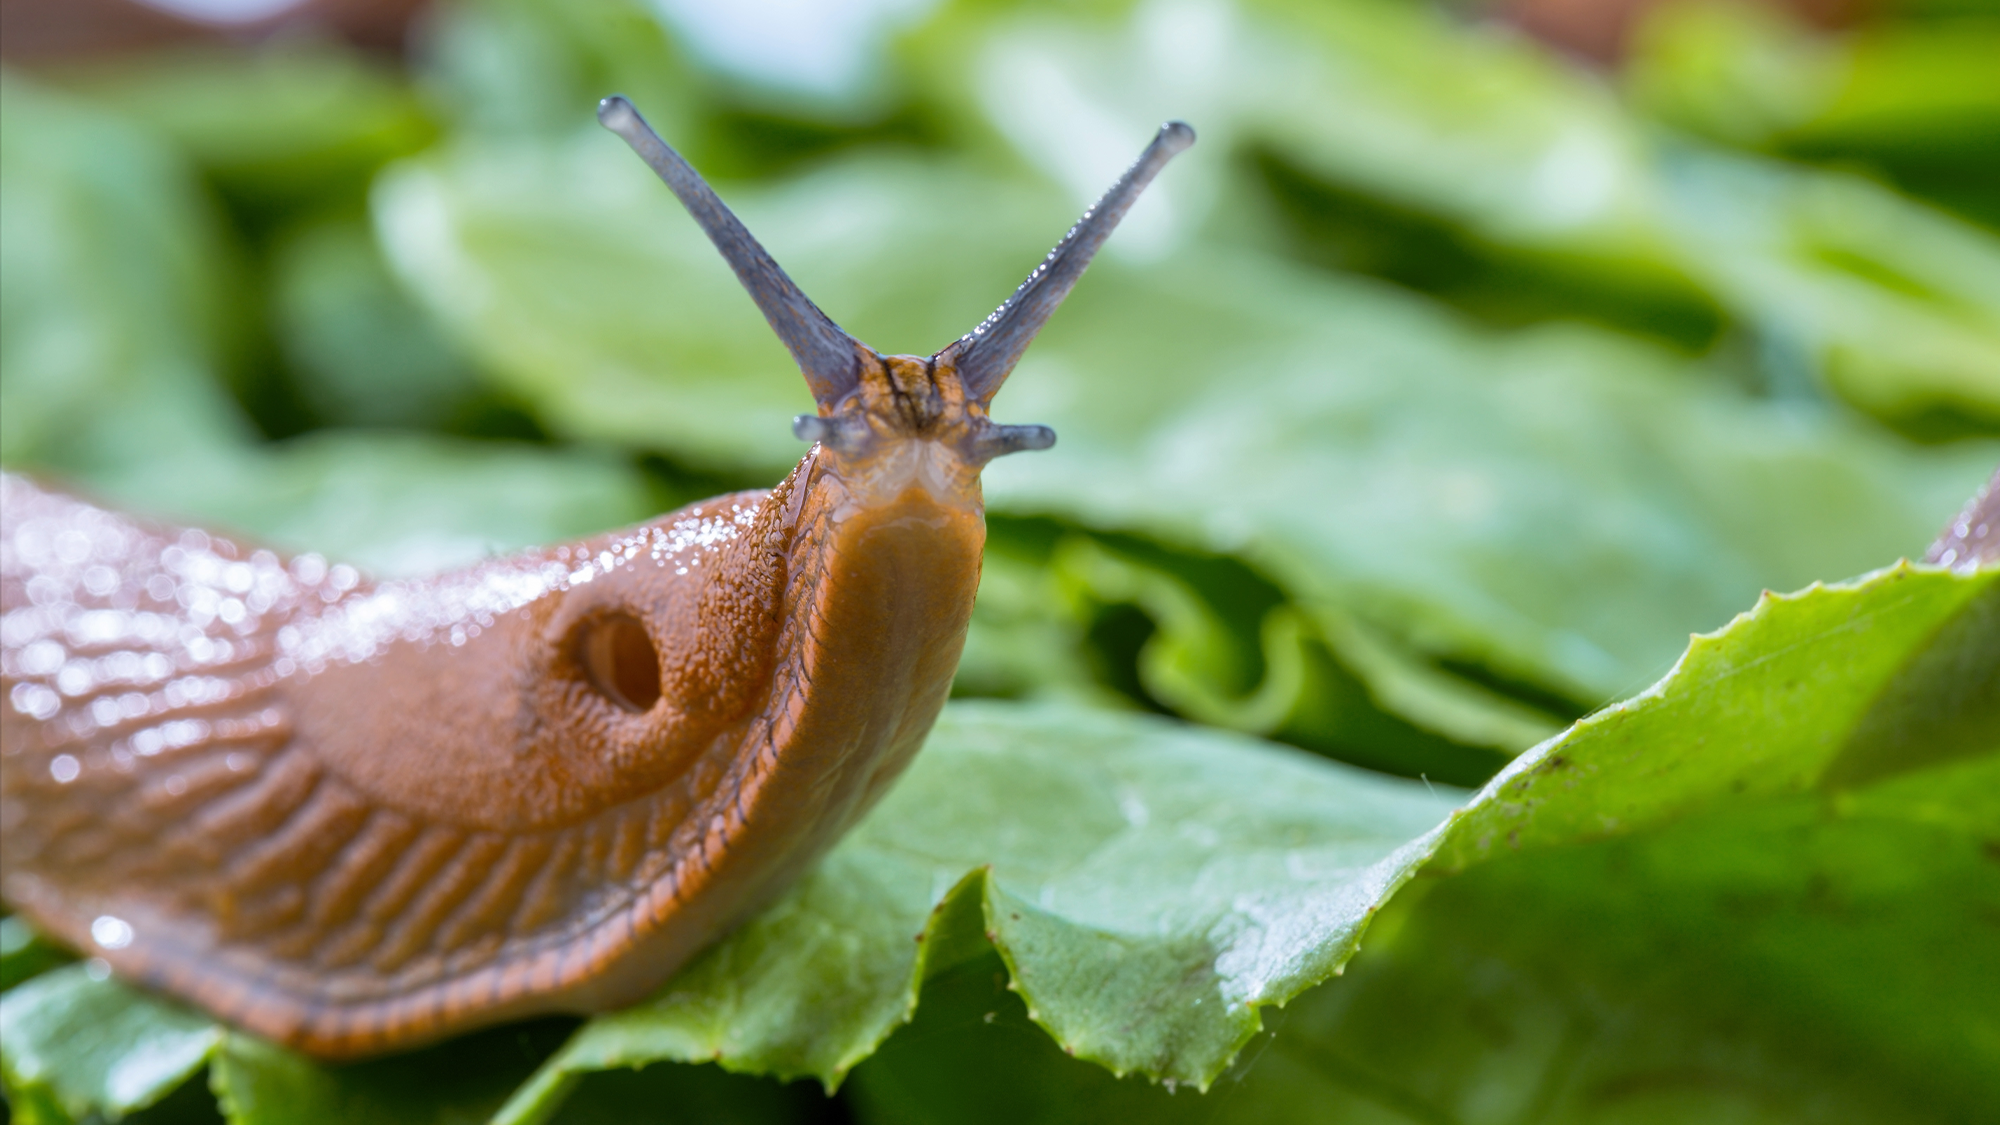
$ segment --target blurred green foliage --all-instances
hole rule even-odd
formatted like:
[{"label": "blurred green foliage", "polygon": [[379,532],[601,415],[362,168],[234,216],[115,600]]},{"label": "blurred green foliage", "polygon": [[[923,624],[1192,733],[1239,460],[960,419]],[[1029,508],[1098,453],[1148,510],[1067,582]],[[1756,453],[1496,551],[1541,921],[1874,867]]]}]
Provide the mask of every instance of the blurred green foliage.
[{"label": "blurred green foliage", "polygon": [[[931,352],[979,321],[1167,116],[1188,118],[1203,136],[1140,205],[997,401],[1003,418],[1053,424],[1062,444],[991,468],[987,567],[956,695],[1166,714],[1424,782],[1478,786],[1521,751],[1667,672],[1693,632],[1720,628],[1767,589],[1791,590],[1913,557],[2000,460],[2000,17],[1981,4],[1900,3],[1839,34],[1812,30],[1767,7],[1696,0],[1651,9],[1618,73],[1594,73],[1466,11],[1388,0],[949,2],[878,21],[836,89],[739,56],[670,3],[465,0],[429,12],[400,61],[313,39],[8,73],[0,111],[0,459],[138,509],[411,574],[631,521],[730,488],[766,485],[799,455],[786,421],[811,404],[781,349],[705,240],[589,110],[607,92],[630,95],[837,322],[883,351]],[[1358,1063],[1352,1053],[1408,996],[1475,993],[1481,904],[1513,893],[1547,907],[1491,941],[1528,1004],[1574,1012],[1580,985],[1558,979],[1594,908],[1658,947],[1659,925],[1600,898],[1615,878],[1558,873],[1603,857],[1397,901],[1410,919],[1348,1000],[1315,1000],[1281,1066],[1363,1087],[1388,1073],[1512,1066],[1472,1045]],[[981,1028],[925,1032],[860,1070],[849,1108],[870,1120],[929,1120],[959,1087],[920,1076],[932,1037],[1006,1055]],[[817,1096],[674,1070],[690,1098],[769,1121],[817,1114]],[[200,1056],[242,1120],[258,1120],[261,1045],[231,1041]],[[1830,1066],[1818,1055],[1752,1075],[1786,1117]],[[590,1077],[567,1112],[616,1119],[654,1086]],[[923,986],[980,1004],[994,967],[982,951]],[[1468,1107],[1387,1099],[1387,1120],[1487,1120]],[[496,1106],[547,1047],[512,1060],[462,1105]],[[1576,970],[1623,980],[1649,955],[1611,944]],[[873,1049],[924,983],[902,970],[895,997],[856,1050]],[[1043,1058],[1050,1108],[1096,1087]],[[390,1078],[351,1104],[413,1106]],[[1714,1030],[1686,1003],[1665,1020],[1695,1039]],[[1908,753],[1961,736],[1903,733],[1882,754]],[[1653,993],[1604,985],[1635,1012],[1659,1009]],[[1579,1034],[1520,1015],[1527,1040]],[[1801,851],[1773,878],[1797,881],[1817,863]],[[927,911],[946,887],[909,887]]]}]

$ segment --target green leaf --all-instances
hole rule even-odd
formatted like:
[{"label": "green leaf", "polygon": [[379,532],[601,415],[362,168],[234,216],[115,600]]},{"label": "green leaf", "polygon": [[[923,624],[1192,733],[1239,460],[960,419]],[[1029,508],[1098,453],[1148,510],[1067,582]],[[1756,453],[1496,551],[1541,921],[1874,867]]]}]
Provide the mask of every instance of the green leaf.
[{"label": "green leaf", "polygon": [[465,359],[444,340],[437,326],[404,294],[388,272],[365,221],[347,220],[310,224],[291,232],[276,246],[272,272],[275,329],[289,366],[299,375],[298,392],[315,417],[330,424],[366,426],[442,427],[467,408],[479,385]]},{"label": "green leaf", "polygon": [[342,1125],[349,1122],[379,1122],[385,1125],[445,1125],[486,1119],[565,1035],[573,1021],[545,1020],[467,1034],[425,1051],[331,1068],[241,1033],[231,1033],[214,1062],[212,1086],[231,1125]]},{"label": "green leaf", "polygon": [[222,460],[118,476],[101,474],[92,481],[98,493],[133,508],[194,524],[247,532],[280,548],[316,551],[385,576],[422,575],[477,561],[492,554],[588,535],[642,519],[657,508],[634,472],[613,458],[506,443],[465,441],[419,434],[325,431]]},{"label": "green leaf", "polygon": [[[1942,413],[1990,434],[2000,422],[2000,241],[1992,233],[1903,198],[1860,177],[1735,154],[1662,135],[1623,108],[1604,84],[1522,37],[1495,36],[1434,7],[1355,0],[1335,4],[1266,0],[1209,10],[1198,36],[1168,34],[1156,7],[1115,5],[1119,12],[963,7],[936,20],[906,55],[931,76],[931,96],[986,121],[1079,196],[1089,198],[1115,158],[1098,152],[1113,129],[1142,137],[1168,104],[1201,127],[1206,145],[1253,147],[1316,193],[1300,217],[1273,240],[1294,247],[1325,243],[1325,255],[1417,281],[1501,312],[1535,284],[1553,289],[1536,318],[1576,316],[1578,309],[1624,303],[1618,322],[1702,347],[1713,343],[1716,313],[1757,340],[1766,357],[1750,364],[1783,393],[1813,396],[1828,388],[1870,413],[1911,426]],[[1179,168],[1180,206],[1234,216],[1267,201],[1225,192],[1215,171],[1194,182]],[[1020,75],[1052,75],[1034,99],[1016,96]],[[1355,203],[1380,220],[1342,229],[1341,212]],[[1707,331],[1676,332],[1661,322],[1708,320]],[[1456,269],[1438,267],[1439,256],[1465,259]],[[1384,223],[1409,235],[1384,238]]]},{"label": "green leaf", "polygon": [[[1131,691],[1195,721],[1273,738],[1386,772],[1462,785],[1482,784],[1516,751],[1557,733],[1562,724],[1536,708],[1425,665],[1359,622],[1332,612],[1316,623],[1272,588],[1265,604],[1246,604],[1245,588],[1269,584],[1212,559],[1202,565],[1169,551],[1072,534],[1059,544],[1046,565],[1045,599],[1072,605],[1072,613],[1088,619],[1094,606],[1130,604],[1141,610],[1154,630],[1138,645]],[[1106,646],[1120,644],[1118,618],[1109,615],[1089,627],[1109,629]],[[1421,727],[1395,718],[1424,715]],[[1119,654],[1098,654],[1107,663]]]},{"label": "green leaf", "polygon": [[204,1016],[109,979],[100,966],[78,964],[48,972],[0,995],[0,1060],[10,1097],[46,1098],[76,1119],[95,1112],[114,1119],[157,1102],[201,1070],[222,1044],[226,1032]]},{"label": "green leaf", "polygon": [[[857,1121],[870,1125],[987,1125],[1142,1121],[1154,1125],[1207,1125],[1237,1097],[1239,1062],[1206,1093],[1154,1083],[1137,1074],[1119,1078],[1099,1066],[1071,1057],[1029,1018],[1021,996],[1009,988],[1005,963],[991,952],[930,977],[913,1021],[857,1068],[842,1092]],[[1253,1070],[1261,1066],[1271,1035],[1266,1030],[1243,1053]],[[1283,1011],[1266,1012],[1266,1024],[1290,1022]]]},{"label": "green leaf", "polygon": [[[1893,815],[1830,816],[1807,797],[1733,807],[1639,836],[1507,859],[1473,871],[1408,904],[1407,925],[1354,962],[1340,986],[1302,1001],[1270,1048],[1294,1088],[1284,1093],[1335,1117],[1389,1097],[1436,1110],[1415,1120],[1672,1121],[1959,1121],[1976,1119],[1998,1094],[1990,1007],[1974,999],[2000,987],[2000,965],[1983,936],[2000,893],[1977,834]],[[1950,792],[1999,780],[1989,761],[1982,774],[1943,770],[1924,787],[1926,803],[1951,805]]]},{"label": "green leaf", "polygon": [[0,317],[0,449],[9,467],[57,473],[114,502],[155,513],[249,531],[288,548],[321,550],[382,571],[405,573],[475,560],[487,553],[598,531],[646,515],[649,502],[630,470],[600,458],[404,435],[328,435],[273,448],[248,447],[248,428],[214,376],[214,346],[206,327],[217,303],[216,249],[189,171],[169,147],[137,126],[7,76],[4,188],[0,193]]},{"label": "green leaf", "polygon": [[[1587,1045],[1565,1050],[1555,1041],[1518,1065],[1547,1083],[1548,1120],[1594,1120],[1616,1110],[1667,1121],[1694,1111],[1713,1085],[1741,1103],[1776,1100],[1795,1109],[1763,1109],[1755,1119],[1782,1120],[1802,1109],[1835,1120],[1950,1120],[2000,1098],[2000,1043],[1991,1007],[1975,999],[2000,988],[2000,950],[1982,936],[2000,893],[1990,853],[2000,772],[2000,572],[1961,578],[1898,567],[1855,583],[1766,599],[1720,635],[1698,639],[1673,675],[1642,696],[1591,718],[1506,772],[1470,808],[1440,846],[1437,870],[1471,869],[1415,905],[1409,949],[1393,941],[1378,1002],[1405,1014],[1410,980],[1456,962],[1469,975],[1493,957],[1540,1014],[1521,1022]],[[1365,1069],[1411,1076],[1456,1074],[1418,1087],[1448,1109],[1479,1098],[1480,1069],[1463,1065],[1482,1037],[1446,1034],[1451,1015],[1399,1035],[1362,995],[1329,1003],[1326,1035]],[[1962,732],[1940,747],[1936,731]]]},{"label": "green leaf", "polygon": [[[1498,853],[1634,833],[1697,814],[1725,796],[1747,801],[1826,787],[1837,792],[1855,784],[1961,757],[2000,753],[2000,697],[1989,691],[2000,669],[2000,572],[1990,570],[1960,577],[1904,564],[1849,583],[1766,597],[1719,633],[1696,638],[1671,675],[1640,695],[1581,721],[1561,738],[1516,761],[1494,779],[1440,848],[1437,864],[1446,871],[1466,868]],[[1950,745],[1933,742],[1938,730],[1953,731]]]},{"label": "green leaf", "polygon": [[[1067,700],[1120,709],[1146,707],[1295,745],[1347,762],[1405,776],[1468,786],[1482,784],[1517,750],[1556,732],[1561,724],[1540,709],[1429,666],[1358,622],[1343,619],[1332,634],[1290,605],[1281,589],[1236,559],[1175,549],[1130,536],[1091,535],[1048,519],[1026,520],[989,513],[987,549],[972,625],[953,689],[956,696]],[[1386,709],[1376,701],[1378,691],[1397,699]],[[1425,714],[1422,727],[1399,716]]]},{"label": "green leaf", "polygon": [[494,552],[588,534],[642,518],[654,505],[631,469],[603,456],[403,434],[321,434],[274,446],[251,446],[247,424],[215,378],[215,346],[207,327],[218,303],[218,248],[188,167],[159,137],[132,123],[7,76],[0,244],[0,450],[9,468],[50,472],[109,501],[148,513],[252,534],[280,547],[321,551],[385,574],[419,573],[471,562]]},{"label": "green leaf", "polygon": [[[1792,589],[1829,574],[1853,573],[1917,549],[1991,466],[1989,450],[1914,453],[1824,413],[1752,400],[1667,358],[1585,330],[1551,330],[1502,338],[1468,331],[1423,305],[1387,294],[1222,259],[1184,272],[1156,267],[1138,285],[1079,292],[1070,313],[1091,322],[1070,335],[1055,328],[1015,376],[1022,395],[1061,385],[1066,409],[1035,411],[1065,434],[1057,452],[995,464],[987,476],[995,506],[1055,512],[1088,524],[1148,532],[1249,558],[1337,635],[1347,619],[1390,632],[1403,646],[1476,664],[1588,701],[1629,692],[1666,669],[1691,630],[1715,627],[1764,588]],[[1141,422],[1125,409],[1120,363],[1146,370],[1243,371],[1243,379],[1183,388],[1163,378]]]},{"label": "green leaf", "polygon": [[1473,800],[1443,835],[1436,861],[1385,911],[1343,979],[1302,995],[1200,1104],[1091,1072],[1018,1035],[1019,1019],[976,968],[934,982],[941,1005],[854,1074],[854,1097],[869,1122],[1131,1119],[1282,1122],[1361,1119],[1391,1122],[1944,1121],[1975,1119],[2000,1096],[2000,1036],[1989,996],[2000,990],[2000,948],[1988,939],[2000,887],[1993,851],[2000,792],[2000,571],[1963,576],[1899,567],[1851,583],[1767,599],[1716,635],[1700,638],[1670,678],[1527,755]]},{"label": "green leaf", "polygon": [[1938,200],[1992,226],[2000,220],[2000,203],[1980,187],[2000,165],[2000,155],[1982,140],[2000,128],[2000,94],[1989,79],[1989,61],[2000,48],[2000,26],[1990,11],[1964,10],[1951,19],[1871,20],[1837,35],[1805,25],[1782,10],[1726,2],[1665,5],[1649,13],[1634,36],[1621,80],[1638,110],[1678,127],[1720,140],[1830,163],[1854,163],[1882,171],[1901,188]]},{"label": "green leaf", "polygon": [[72,474],[135,469],[237,443],[249,436],[245,424],[212,376],[221,304],[218,235],[190,168],[170,146],[141,127],[50,92],[8,72],[0,105],[0,455],[10,467],[31,464]]},{"label": "green leaf", "polygon": [[365,56],[324,42],[278,42],[260,50],[197,48],[120,58],[118,67],[72,68],[65,76],[68,87],[172,140],[236,205],[252,209],[260,220],[310,210],[359,193],[374,170],[388,160],[420,150],[435,138],[435,129],[403,75]]},{"label": "green leaf", "polygon": [[[1968,999],[2000,984],[1990,957],[1926,970],[1908,951],[1967,941],[1995,901],[1976,842],[1902,825],[1828,824],[1797,814],[1729,816],[1727,830],[1708,825],[1494,863],[1435,886],[1420,878],[1383,911],[1345,974],[1266,1018],[1271,1028],[1204,1097],[1152,1087],[1068,1058],[1029,1024],[996,962],[933,979],[913,1025],[855,1071],[846,1093],[868,1125],[1135,1120],[1221,1125],[1359,1120],[1401,1125],[1727,1121],[1769,1124],[1976,1121],[1994,1092],[1965,1045],[1989,1031]],[[1855,995],[1898,999],[1897,1005],[1845,1013]],[[1912,1029],[1927,1042],[1899,1042]]]},{"label": "green leaf", "polygon": [[644,107],[657,124],[679,124],[713,92],[696,80],[663,27],[660,10],[640,0],[610,0],[585,6],[537,0],[488,0],[477,4],[455,5],[434,15],[421,77],[459,134],[569,133],[578,126],[578,115],[612,91],[622,92]]},{"label": "green leaf", "polygon": [[706,1125],[806,1125],[844,1119],[816,1083],[784,1083],[729,1073],[711,1065],[656,1064],[639,1070],[600,1072],[589,1075],[563,1103],[553,1125],[634,1125],[641,1122],[699,1122]]},{"label": "green leaf", "polygon": [[1453,805],[1448,796],[1242,739],[1142,718],[1060,707],[959,703],[948,709],[923,754],[881,807],[787,897],[694,965],[651,1002],[591,1021],[511,1104],[502,1121],[537,1121],[578,1073],[664,1060],[715,1061],[730,1069],[835,1082],[911,1015],[923,977],[978,954],[987,940],[1001,951],[1036,1020],[1075,1053],[1122,1072],[1135,1069],[1194,1084],[1207,1082],[1258,1028],[1258,1006],[1281,1001],[1332,972],[1352,949],[1374,908],[1429,851],[1427,832]]},{"label": "green leaf", "polygon": [[11,915],[0,919],[0,993],[72,959],[69,955],[42,937],[19,916]]}]

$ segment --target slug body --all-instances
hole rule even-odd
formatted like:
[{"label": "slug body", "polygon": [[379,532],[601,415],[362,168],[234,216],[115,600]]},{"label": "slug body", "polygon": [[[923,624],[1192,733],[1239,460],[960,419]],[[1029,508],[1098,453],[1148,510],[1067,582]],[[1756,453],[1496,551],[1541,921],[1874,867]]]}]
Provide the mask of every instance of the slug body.
[{"label": "slug body", "polygon": [[1044,428],[996,426],[985,413],[994,390],[1139,188],[1192,134],[1174,125],[987,325],[932,357],[880,356],[833,327],[621,98],[599,113],[656,167],[716,241],[798,360],[821,408],[796,426],[817,443],[777,488],[710,500],[629,530],[495,560],[423,581],[371,583],[351,569],[121,515],[9,474],[0,480],[0,894],[39,926],[132,978],[316,1056],[342,1058],[405,1048],[483,1024],[546,1011],[594,1012],[637,1000],[786,886],[870,807],[921,746],[949,691],[976,593],[984,532],[978,472],[995,455],[1052,441]]}]

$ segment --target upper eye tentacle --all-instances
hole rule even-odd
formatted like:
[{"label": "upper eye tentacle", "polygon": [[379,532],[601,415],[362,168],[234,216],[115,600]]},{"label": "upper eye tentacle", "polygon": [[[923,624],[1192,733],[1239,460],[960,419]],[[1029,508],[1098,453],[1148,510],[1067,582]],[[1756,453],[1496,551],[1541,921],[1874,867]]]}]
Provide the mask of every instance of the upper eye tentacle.
[{"label": "upper eye tentacle", "polygon": [[1166,122],[1138,159],[1080,220],[1007,300],[981,324],[939,353],[939,360],[949,359],[957,368],[969,399],[988,403],[1046,322],[1072,289],[1087,266],[1138,197],[1168,161],[1195,142],[1195,131],[1183,121]]},{"label": "upper eye tentacle", "polygon": [[625,97],[615,95],[602,100],[597,111],[600,122],[624,139],[670,188],[725,258],[798,364],[822,412],[826,412],[856,388],[865,346],[848,335],[803,293],[687,161],[663,141]]}]

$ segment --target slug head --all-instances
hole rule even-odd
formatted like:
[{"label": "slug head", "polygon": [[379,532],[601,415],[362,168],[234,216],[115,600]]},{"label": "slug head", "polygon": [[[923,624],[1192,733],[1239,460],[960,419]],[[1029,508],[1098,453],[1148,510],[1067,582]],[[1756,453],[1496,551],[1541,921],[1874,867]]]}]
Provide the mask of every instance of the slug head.
[{"label": "slug head", "polygon": [[817,443],[850,486],[879,499],[888,499],[912,483],[922,483],[934,497],[973,496],[979,470],[993,458],[1007,453],[1053,446],[1056,434],[1044,425],[997,425],[988,416],[985,402],[969,396],[965,379],[947,351],[931,357],[864,354],[854,390],[820,415],[800,415],[792,428],[800,439]]},{"label": "slug head", "polygon": [[599,104],[599,120],[627,141],[673,191],[722,253],[799,365],[820,409],[796,419],[793,432],[803,440],[818,442],[848,476],[901,482],[920,475],[939,494],[940,485],[970,490],[984,464],[1005,453],[1050,448],[1056,436],[1047,426],[996,424],[987,414],[989,404],[1028,346],[1073,287],[1119,221],[1166,162],[1195,141],[1194,130],[1182,122],[1165,123],[1137,161],[1078,222],[1005,303],[969,333],[932,356],[881,355],[844,332],[801,292],[686,161],[658,136],[625,98],[613,95]]}]

